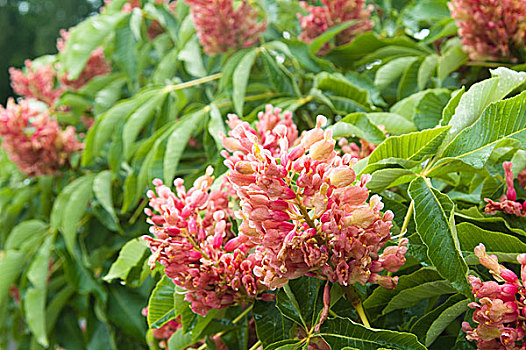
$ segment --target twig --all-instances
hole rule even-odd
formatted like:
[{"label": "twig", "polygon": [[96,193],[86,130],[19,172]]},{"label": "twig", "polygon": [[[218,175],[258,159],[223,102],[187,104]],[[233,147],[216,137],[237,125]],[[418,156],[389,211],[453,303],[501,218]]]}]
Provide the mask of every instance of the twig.
[{"label": "twig", "polygon": [[166,86],[165,90],[168,92],[170,91],[174,91],[194,86],[198,85],[215,80],[221,78],[222,74],[222,73],[219,73],[211,75],[186,82],[184,82],[179,84]]},{"label": "twig", "polygon": [[400,232],[400,234],[396,236],[393,236],[392,239],[397,239],[403,237],[406,233],[409,222],[412,216],[412,214],[414,210],[414,203],[415,202],[411,201],[402,226]]}]

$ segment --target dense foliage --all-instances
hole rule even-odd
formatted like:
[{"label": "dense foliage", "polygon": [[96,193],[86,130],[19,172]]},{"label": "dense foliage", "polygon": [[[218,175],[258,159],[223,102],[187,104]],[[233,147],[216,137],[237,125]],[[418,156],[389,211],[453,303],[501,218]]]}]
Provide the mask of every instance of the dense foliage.
[{"label": "dense foliage", "polygon": [[76,27],[61,32],[56,55],[38,58],[10,71],[12,88],[20,97],[0,106],[0,328],[0,347],[87,349],[475,349],[524,349],[526,309],[526,102],[524,60],[526,18],[523,1],[463,0],[380,1],[328,0],[301,2],[294,0],[142,0],[114,0]]}]

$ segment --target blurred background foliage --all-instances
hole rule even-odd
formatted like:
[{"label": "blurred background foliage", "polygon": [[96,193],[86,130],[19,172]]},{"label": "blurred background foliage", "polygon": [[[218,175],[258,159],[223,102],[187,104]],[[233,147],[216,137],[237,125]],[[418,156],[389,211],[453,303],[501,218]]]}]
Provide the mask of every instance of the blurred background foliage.
[{"label": "blurred background foliage", "polygon": [[56,43],[60,28],[68,28],[77,24],[85,18],[95,13],[102,4],[102,0],[0,0],[0,104],[5,104],[8,97],[14,95],[10,86],[8,68],[12,66],[21,67],[26,59],[31,59],[43,55],[56,53]]}]

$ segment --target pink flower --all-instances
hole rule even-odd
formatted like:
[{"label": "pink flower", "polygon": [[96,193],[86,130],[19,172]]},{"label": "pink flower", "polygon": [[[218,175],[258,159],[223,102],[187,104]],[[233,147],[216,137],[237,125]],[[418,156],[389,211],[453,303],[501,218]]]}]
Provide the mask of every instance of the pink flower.
[{"label": "pink flower", "polygon": [[[67,73],[60,77],[61,83],[73,90],[78,90],[93,78],[100,75],[105,75],[111,73],[111,65],[105,58],[102,47],[97,47],[91,54],[84,68],[78,77],[74,80],[70,80]],[[61,53],[65,48],[70,35],[69,31],[62,30],[60,31],[61,37],[57,41],[57,48]]]},{"label": "pink flower", "polygon": [[[483,199],[488,203],[484,209],[487,214],[493,215],[499,211],[503,211],[505,213],[514,215],[519,216],[526,216],[526,201],[522,204],[517,201],[517,194],[514,187],[512,169],[512,162],[504,162],[503,167],[505,171],[505,178],[507,187],[506,194],[502,196],[498,202],[492,200],[488,198]],[[520,185],[520,178],[519,183]]]},{"label": "pink flower", "polygon": [[260,35],[266,30],[266,22],[257,22],[258,16],[256,11],[246,0],[242,0],[240,4],[234,9],[234,0],[186,0],[191,9],[194,22],[200,41],[208,55],[213,55],[233,50],[250,47],[258,42]]},{"label": "pink flower", "polygon": [[64,165],[72,154],[82,149],[82,144],[76,139],[75,128],[71,127],[61,130],[56,120],[52,119],[47,111],[40,111],[33,109],[27,101],[23,100],[17,105],[13,100],[9,98],[6,108],[0,107],[0,135],[3,149],[7,152],[11,160],[17,164],[20,170],[30,176],[36,176],[56,173]]},{"label": "pink flower", "polygon": [[515,61],[514,52],[518,49],[524,47],[526,40],[526,9],[524,1],[520,0],[453,0],[448,3],[452,16],[456,21],[464,48],[468,52],[471,59],[487,59],[498,60],[503,59]]},{"label": "pink flower", "polygon": [[[332,27],[351,20],[356,21],[352,25],[335,36],[335,45],[341,45],[346,44],[359,34],[371,30],[374,24],[370,19],[370,9],[365,6],[365,0],[321,0],[323,6],[314,6],[302,1],[301,6],[310,13],[304,16],[298,13],[302,32],[299,38],[308,43]],[[325,54],[331,49],[331,44],[327,44],[320,50],[320,54]]]},{"label": "pink flower", "polygon": [[25,73],[21,70],[11,67],[9,71],[11,79],[11,85],[15,93],[26,98],[31,98],[39,100],[46,103],[51,106],[58,99],[65,89],[62,87],[56,87],[56,72],[52,65],[34,65],[32,61],[26,59],[25,63],[26,71]]}]

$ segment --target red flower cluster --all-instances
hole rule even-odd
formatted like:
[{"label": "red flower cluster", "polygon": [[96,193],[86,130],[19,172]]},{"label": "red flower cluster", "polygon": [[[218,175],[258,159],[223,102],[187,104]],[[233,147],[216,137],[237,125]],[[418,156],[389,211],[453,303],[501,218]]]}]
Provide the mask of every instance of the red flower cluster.
[{"label": "red flower cluster", "polygon": [[25,61],[26,72],[12,67],[9,70],[11,81],[11,85],[15,93],[26,98],[31,98],[42,101],[51,106],[60,96],[65,91],[65,87],[56,87],[56,72],[51,64],[36,66],[30,59]]},{"label": "red flower cluster", "polygon": [[[351,41],[356,35],[371,30],[374,24],[370,19],[371,11],[365,5],[365,0],[321,0],[324,6],[316,6],[310,5],[303,1],[301,3],[302,7],[310,13],[305,16],[298,14],[299,19],[302,32],[299,38],[308,43],[332,27],[351,20],[357,21],[348,28],[336,35],[335,40],[335,45],[342,45]],[[320,51],[320,55],[328,52],[331,46],[327,43]]]},{"label": "red flower cluster", "polygon": [[[517,201],[517,195],[514,186],[513,176],[512,169],[512,163],[508,161],[503,163],[503,167],[505,171],[505,176],[507,187],[506,194],[500,197],[500,201],[496,202],[488,198],[483,199],[488,203],[485,208],[485,213],[492,215],[499,211],[503,211],[505,213],[514,215],[519,216],[526,216],[526,201],[522,204]],[[521,181],[521,176],[519,173],[519,185]],[[521,174],[524,173],[526,169],[521,172]]]},{"label": "red flower cluster", "polygon": [[11,160],[17,164],[20,170],[30,176],[52,174],[59,170],[66,162],[71,154],[82,149],[82,144],[77,140],[74,127],[69,127],[62,131],[56,120],[50,118],[48,111],[39,111],[31,107],[28,101],[22,100],[18,105],[10,98],[5,109],[0,105],[0,135],[3,149],[7,152]]},{"label": "red flower cluster", "polygon": [[240,4],[234,9],[234,0],[186,0],[191,9],[192,14],[197,33],[205,52],[209,55],[213,55],[226,52],[230,49],[234,50],[249,47],[255,44],[259,39],[261,33],[265,31],[266,27],[266,22],[257,22],[258,17],[257,13],[246,0],[242,0]]},{"label": "red flower cluster", "polygon": [[[334,150],[335,142],[330,131],[322,131],[326,119],[320,116],[316,128],[299,136],[290,112],[267,106],[265,112],[260,112],[254,128],[234,115],[229,115],[229,126],[233,129],[223,138],[225,163],[230,170],[224,178],[220,189],[212,190],[211,168],[186,192],[181,179],[174,180],[176,195],[157,178],[154,182],[156,193],[149,191],[151,209],[146,209],[153,237],[145,237],[153,253],[150,262],[152,268],[158,260],[165,268],[165,273],[178,285],[187,290],[186,300],[192,303],[192,309],[199,314],[205,314],[212,308],[221,308],[241,303],[250,298],[272,298],[271,294],[260,294],[266,290],[281,287],[290,280],[307,274],[345,285],[356,283],[377,283],[386,288],[394,288],[398,278],[378,274],[384,270],[395,272],[405,263],[407,239],[402,239],[399,244],[383,248],[390,239],[392,212],[381,213],[383,206],[379,196],[374,196],[368,201],[369,193],[365,186],[370,177],[364,175],[359,182],[352,168],[357,159],[347,154],[341,156]],[[233,211],[228,201],[235,202],[239,210]]]},{"label": "red flower cluster", "polygon": [[[77,79],[71,80],[68,77],[67,73],[60,78],[62,84],[74,90],[78,90],[93,78],[100,75],[105,75],[111,73],[111,67],[110,63],[106,61],[102,47],[97,47],[91,54],[84,68]],[[57,41],[57,48],[59,52],[63,51],[70,36],[70,32],[63,29],[60,31],[61,37]]]},{"label": "red flower cluster", "polygon": [[456,21],[463,44],[471,59],[490,59],[497,60],[501,59],[516,60],[513,56],[516,49],[524,47],[526,42],[526,8],[524,0],[453,0],[448,3],[452,16]]},{"label": "red flower cluster", "polygon": [[404,264],[407,240],[402,240],[398,246],[387,247],[381,255],[378,251],[389,241],[393,215],[390,211],[381,215],[382,204],[379,196],[374,196],[367,202],[369,193],[365,185],[370,177],[365,175],[355,184],[356,177],[352,167],[356,160],[349,155],[340,156],[334,149],[335,143],[330,132],[321,130],[327,119],[319,115],[316,128],[302,135],[294,148],[290,143],[290,128],[279,124],[274,127],[273,134],[277,136],[278,148],[273,150],[248,123],[238,122],[224,141],[225,148],[233,154],[223,151],[229,171],[227,178],[240,201],[241,209],[236,215],[243,220],[239,228],[238,240],[246,245],[248,240],[256,249],[257,257],[262,263],[254,270],[265,285],[272,289],[282,286],[289,280],[307,274],[345,285],[356,283],[378,283],[387,288],[395,288],[396,279],[378,274],[381,270],[396,271]]},{"label": "red flower cluster", "polygon": [[473,321],[478,324],[476,328],[472,328],[468,322],[464,322],[462,326],[468,340],[477,342],[477,349],[512,350],[524,349],[525,345],[524,338],[526,329],[524,320],[526,316],[526,309],[524,305],[526,293],[525,285],[526,277],[526,254],[517,255],[517,260],[521,265],[521,281],[514,272],[499,264],[496,255],[487,255],[484,244],[480,244],[474,251],[483,266],[487,267],[498,282],[493,281],[483,282],[475,276],[468,276],[473,295],[477,298],[477,302],[471,302],[468,306],[475,310],[473,316]]},{"label": "red flower cluster", "polygon": [[253,272],[258,263],[247,247],[238,243],[239,239],[233,238],[232,225],[232,214],[228,201],[227,192],[219,190],[211,190],[213,179],[210,167],[206,174],[195,181],[192,187],[186,192],[182,179],[175,179],[176,193],[174,193],[158,179],[154,180],[156,192],[148,191],[151,209],[145,210],[152,225],[151,232],[155,237],[144,237],[153,253],[150,259],[151,268],[158,261],[165,266],[165,273],[177,285],[187,290],[185,299],[190,302],[194,312],[204,315],[212,308],[218,309],[241,303],[256,296],[265,289]]}]

